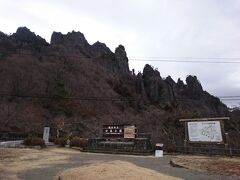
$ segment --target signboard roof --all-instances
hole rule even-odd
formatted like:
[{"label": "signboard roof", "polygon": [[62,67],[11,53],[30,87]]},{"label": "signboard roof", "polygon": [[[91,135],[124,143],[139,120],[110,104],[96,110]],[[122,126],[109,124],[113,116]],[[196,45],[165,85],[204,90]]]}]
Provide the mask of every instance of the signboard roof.
[{"label": "signboard roof", "polygon": [[178,120],[181,122],[190,121],[202,121],[217,120],[230,120],[230,118],[228,117],[218,117],[214,118],[198,118],[186,119],[182,119]]}]

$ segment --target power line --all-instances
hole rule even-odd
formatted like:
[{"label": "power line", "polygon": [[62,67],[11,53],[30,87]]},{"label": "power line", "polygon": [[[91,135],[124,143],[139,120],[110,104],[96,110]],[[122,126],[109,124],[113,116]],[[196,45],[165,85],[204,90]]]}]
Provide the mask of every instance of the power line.
[{"label": "power line", "polygon": [[[26,95],[2,93],[0,93],[0,97],[8,97],[25,98],[42,99],[61,100],[72,100],[91,101],[129,101],[136,101],[136,99],[132,97],[113,97],[115,96],[110,97],[106,97],[90,96],[68,96],[64,97],[58,96],[37,95]],[[202,99],[198,99],[180,98],[176,98],[173,100],[180,101],[199,101]],[[223,101],[228,101],[230,100],[235,101],[240,100],[240,98],[240,96],[233,96],[235,97],[239,97],[239,98],[219,98]],[[157,99],[160,100],[167,100],[169,99],[165,97],[161,97]],[[227,97],[232,97],[230,96],[224,96]]]},{"label": "power line", "polygon": [[240,57],[165,57],[157,56],[153,57],[145,56],[143,57],[129,56],[130,59],[227,59],[236,60],[240,60]]},{"label": "power line", "polygon": [[[232,58],[228,57],[223,58],[221,57],[203,57],[205,58],[199,57],[163,57],[165,58],[159,57],[144,57],[136,58],[132,57],[128,59],[130,60],[128,61],[156,61],[160,62],[177,63],[199,63],[220,64],[239,64],[240,62],[240,61],[205,61],[208,60],[222,60],[226,59],[233,60],[240,60],[240,58],[236,57]],[[9,96],[13,97],[30,98],[35,98],[56,99],[75,99],[89,101],[127,101],[134,100],[133,98],[111,97],[67,97],[47,96],[38,96],[40,95],[34,96],[18,95],[0,94],[0,96]],[[85,60],[94,59],[94,57],[89,57],[77,55],[67,55],[61,54],[63,55],[49,54],[41,54],[41,52],[37,52],[31,53],[21,52],[21,49],[12,49],[7,52],[12,51],[11,55],[12,54],[23,56],[37,55],[40,57],[46,57],[73,58],[81,58],[81,60]],[[219,96],[218,98],[222,100],[223,101],[233,101],[240,100],[240,96]],[[190,99],[175,99],[180,101],[183,100],[192,100]],[[161,99],[168,99],[166,98],[158,98]],[[184,59],[189,59],[187,60],[182,60]],[[204,61],[199,61],[201,59]],[[30,50],[32,49],[27,49]]]},{"label": "power line", "polygon": [[183,60],[178,60],[162,59],[129,59],[129,61],[137,61],[152,62],[159,62],[174,63],[200,63],[215,64],[239,64],[240,62],[240,61],[199,61]]},{"label": "power line", "polygon": [[221,99],[221,101],[240,101],[240,98],[236,98],[234,99]]},{"label": "power line", "polygon": [[[61,54],[63,55],[59,54],[60,55],[54,54],[47,54],[31,53],[27,53],[17,52],[19,53],[13,52],[15,53],[11,53],[11,55],[26,56],[36,55],[40,57],[53,57],[64,58],[68,58],[66,57],[71,58],[80,58],[89,59],[92,57],[88,57],[81,55],[83,56],[77,55],[65,55]],[[1,51],[0,54],[1,56]],[[93,57],[92,59],[94,59]]]},{"label": "power line", "polygon": [[91,101],[131,101],[135,99],[129,97],[128,98],[122,97],[104,97],[84,96],[68,96],[64,97],[60,96],[55,96],[37,95],[24,95],[12,94],[0,93],[0,96],[3,97],[8,97],[25,98],[30,98],[45,99],[49,99],[56,100],[60,99],[69,100],[74,100]]},{"label": "power line", "polygon": [[219,98],[238,98],[239,97],[240,99],[240,95],[235,95],[237,96],[216,96]]},{"label": "power line", "polygon": [[[217,64],[239,64],[240,62],[240,61],[209,61],[212,60],[240,60],[240,58],[236,57],[233,58],[229,57],[203,57],[205,58],[197,57],[167,57],[163,58],[159,57],[142,57],[138,58],[134,57],[131,57],[127,60],[132,61],[136,61],[151,62],[155,62],[174,63],[198,63]],[[11,55],[27,56],[34,55],[38,55],[41,57],[56,57],[65,58],[81,58],[81,60],[86,59],[95,59],[95,57],[88,57],[81,55],[67,55],[61,54],[63,55],[51,54],[41,54],[41,52],[37,52],[31,53],[21,52],[21,49],[17,49],[15,50],[7,50],[9,51],[7,52],[12,51]],[[186,60],[183,59],[188,59]],[[201,61],[199,60],[202,59]],[[1,51],[1,47],[0,49]]]},{"label": "power line", "polygon": [[234,96],[218,96],[219,99],[221,99],[221,101],[236,101],[240,100],[240,96],[238,95]]}]

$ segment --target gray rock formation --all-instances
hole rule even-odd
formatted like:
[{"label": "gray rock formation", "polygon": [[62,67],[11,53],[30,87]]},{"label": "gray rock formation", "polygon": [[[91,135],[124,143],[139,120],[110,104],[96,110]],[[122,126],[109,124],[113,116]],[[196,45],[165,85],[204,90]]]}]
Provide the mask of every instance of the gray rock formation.
[{"label": "gray rock formation", "polygon": [[147,100],[144,84],[143,77],[141,73],[138,73],[136,77],[136,81],[135,79],[136,83],[135,82],[136,86],[136,93],[140,94],[142,99],[142,101],[147,102]]},{"label": "gray rock formation", "polygon": [[12,49],[13,47],[13,45],[9,39],[9,37],[5,34],[1,32],[0,33],[0,46],[1,50],[0,51],[3,51],[1,52]]},{"label": "gray rock formation", "polygon": [[91,48],[93,56],[95,57],[106,58],[113,58],[114,56],[114,55],[110,49],[105,45],[107,44],[102,43],[98,41],[94,43]]},{"label": "gray rock formation", "polygon": [[83,34],[81,32],[77,32],[73,31],[69,33],[68,33],[65,35],[59,32],[53,32],[52,36],[51,37],[51,45],[62,45],[74,47],[83,47],[87,45],[89,45]]},{"label": "gray rock formation", "polygon": [[19,45],[25,46],[29,45],[34,46],[45,46],[49,44],[42,38],[29,30],[28,28],[24,27],[19,27],[16,32],[17,33],[12,34],[10,37],[10,39]]},{"label": "gray rock formation", "polygon": [[[16,129],[28,133],[40,128],[43,115],[47,114],[53,121],[53,125],[57,125],[57,123],[63,121],[67,124],[74,122],[73,127],[66,127],[67,130],[72,131],[75,127],[79,129],[79,135],[89,137],[98,135],[101,124],[112,122],[121,123],[125,122],[137,124],[143,131],[152,133],[152,137],[158,140],[169,141],[172,137],[174,141],[179,137],[178,143],[182,140],[179,134],[184,132],[178,120],[180,118],[205,117],[225,116],[228,108],[217,98],[204,91],[196,76],[188,76],[185,84],[182,80],[178,79],[177,83],[169,76],[165,79],[160,76],[160,72],[148,64],[144,67],[143,72],[136,75],[129,70],[127,53],[122,45],[116,48],[114,53],[103,43],[97,42],[92,45],[89,44],[82,33],[78,32],[72,32],[65,34],[53,32],[50,45],[43,39],[26,28],[18,28],[17,32],[10,36],[0,33],[0,77],[1,91],[7,91],[12,94],[27,95],[59,96],[60,99],[8,98],[1,98],[0,104],[3,111],[0,111],[0,124],[5,122],[6,126],[0,126],[0,131],[7,131]],[[83,101],[60,98],[69,96],[84,97],[93,97],[91,101]],[[115,101],[109,102],[108,97],[124,98],[127,101]],[[105,97],[108,101],[94,101],[94,97]],[[12,108],[13,117],[9,117],[8,107]],[[24,52],[28,51],[23,57],[19,52]],[[40,52],[35,50],[40,48]],[[22,51],[18,51],[20,47]]]},{"label": "gray rock formation", "polygon": [[201,85],[196,76],[188,76],[186,79],[187,86],[186,87],[186,93],[187,97],[194,99],[200,99],[203,95],[203,90]]},{"label": "gray rock formation", "polygon": [[59,32],[53,32],[52,36],[51,37],[51,46],[59,47],[59,48],[69,52],[77,50],[84,56],[89,57],[93,56],[92,55],[91,51],[91,47],[90,45],[87,41],[84,36],[81,32],[77,32],[73,31],[72,32],[65,34],[63,34]]},{"label": "gray rock formation", "polygon": [[116,48],[115,53],[115,59],[118,72],[123,73],[130,73],[128,64],[128,60],[126,52],[124,46],[120,45]]},{"label": "gray rock formation", "polygon": [[150,102],[155,103],[159,103],[161,99],[161,90],[162,84],[160,74],[157,70],[154,70],[151,66],[147,64],[144,68],[143,73],[143,81],[146,94],[150,101]]},{"label": "gray rock formation", "polygon": [[4,42],[2,41],[7,39],[7,35],[0,31],[0,42]]}]

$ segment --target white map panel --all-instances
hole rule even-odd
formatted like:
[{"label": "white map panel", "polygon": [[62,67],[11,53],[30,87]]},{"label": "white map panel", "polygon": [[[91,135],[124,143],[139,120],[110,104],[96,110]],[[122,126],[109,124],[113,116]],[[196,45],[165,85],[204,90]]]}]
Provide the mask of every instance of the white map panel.
[{"label": "white map panel", "polygon": [[187,122],[188,128],[189,141],[196,142],[222,142],[222,135],[220,123],[219,121],[200,121],[196,122]]}]

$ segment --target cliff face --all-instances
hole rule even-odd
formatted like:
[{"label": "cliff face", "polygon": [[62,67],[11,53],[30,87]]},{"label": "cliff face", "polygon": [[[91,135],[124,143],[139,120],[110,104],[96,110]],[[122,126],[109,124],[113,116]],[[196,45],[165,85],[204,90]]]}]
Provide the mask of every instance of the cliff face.
[{"label": "cliff face", "polygon": [[[57,32],[53,32],[50,45],[43,39],[35,34],[25,27],[18,28],[17,32],[9,36],[0,32],[0,91],[2,95],[0,99],[0,122],[2,125],[0,131],[13,131],[25,133],[41,133],[43,124],[46,118],[51,122],[53,133],[56,128],[60,128],[85,137],[92,137],[101,135],[101,126],[105,123],[134,123],[143,131],[152,133],[153,140],[160,141],[167,143],[182,143],[182,137],[178,135],[183,133],[183,127],[177,120],[181,118],[225,116],[227,113],[227,107],[217,98],[204,91],[196,76],[187,76],[185,85],[179,78],[178,82],[174,82],[170,76],[164,79],[160,75],[159,71],[147,64],[144,68],[142,73],[136,75],[129,71],[127,54],[123,45],[119,45],[114,53],[103,43],[97,42],[92,45],[89,44],[82,33],[74,31],[65,35]],[[125,98],[124,101],[115,101],[109,97]],[[81,97],[83,98],[70,99],[67,97]],[[95,96],[102,99],[97,101]]]}]

